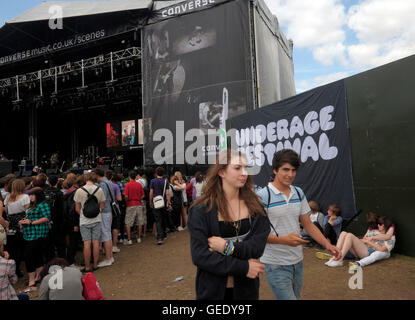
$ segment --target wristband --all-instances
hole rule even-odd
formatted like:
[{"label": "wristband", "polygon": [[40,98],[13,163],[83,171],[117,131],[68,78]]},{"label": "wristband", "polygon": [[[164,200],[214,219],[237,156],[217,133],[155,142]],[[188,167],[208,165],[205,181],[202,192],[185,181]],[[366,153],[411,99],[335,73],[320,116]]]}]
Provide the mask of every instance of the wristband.
[{"label": "wristband", "polygon": [[232,250],[234,246],[233,247],[233,242],[231,241],[229,241],[229,245],[228,250],[226,254],[226,256],[229,256],[231,251],[232,251]]},{"label": "wristband", "polygon": [[233,255],[233,254],[235,247],[233,244],[231,251],[229,255]]},{"label": "wristband", "polygon": [[228,241],[230,240],[226,241],[224,249],[222,253],[223,255],[227,255],[228,250],[230,245],[230,241]]}]

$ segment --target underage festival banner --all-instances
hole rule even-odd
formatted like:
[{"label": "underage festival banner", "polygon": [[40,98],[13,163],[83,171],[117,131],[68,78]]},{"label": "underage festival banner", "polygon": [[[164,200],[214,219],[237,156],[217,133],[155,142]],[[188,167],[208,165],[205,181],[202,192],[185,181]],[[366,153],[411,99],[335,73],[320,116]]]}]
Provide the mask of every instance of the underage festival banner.
[{"label": "underage festival banner", "polygon": [[352,175],[351,157],[346,97],[344,81],[343,80],[324,86],[320,87],[268,106],[234,117],[230,119],[230,128],[235,130],[234,140],[239,150],[246,154],[250,165],[257,166],[259,173],[253,177],[257,187],[264,187],[273,179],[272,166],[273,154],[282,149],[294,149],[300,156],[301,164],[293,184],[303,189],[309,201],[314,200],[319,204],[322,212],[326,214],[329,205],[336,204],[341,208],[343,219],[350,219],[356,211]]}]

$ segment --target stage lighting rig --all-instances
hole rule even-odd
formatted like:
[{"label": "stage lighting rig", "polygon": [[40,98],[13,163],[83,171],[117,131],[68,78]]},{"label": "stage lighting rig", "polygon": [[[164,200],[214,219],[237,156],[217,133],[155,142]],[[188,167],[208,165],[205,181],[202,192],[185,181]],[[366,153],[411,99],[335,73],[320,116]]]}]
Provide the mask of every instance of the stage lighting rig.
[{"label": "stage lighting rig", "polygon": [[56,107],[58,103],[58,99],[56,94],[54,92],[51,96],[50,102],[50,106],[53,108],[55,108]]},{"label": "stage lighting rig", "polygon": [[35,96],[33,100],[35,104],[36,109],[39,109],[43,107],[44,105],[44,100],[42,96]]},{"label": "stage lighting rig", "polygon": [[22,100],[15,100],[13,101],[12,102],[13,107],[12,111],[17,111],[17,112],[21,110],[22,106]]}]

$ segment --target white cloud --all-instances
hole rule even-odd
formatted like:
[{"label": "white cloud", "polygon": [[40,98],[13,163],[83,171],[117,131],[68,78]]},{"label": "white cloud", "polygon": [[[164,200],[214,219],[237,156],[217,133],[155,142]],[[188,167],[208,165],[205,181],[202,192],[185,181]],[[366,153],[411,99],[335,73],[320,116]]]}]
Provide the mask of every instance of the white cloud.
[{"label": "white cloud", "polygon": [[294,41],[294,47],[311,49],[316,60],[325,65],[331,65],[336,61],[341,63],[345,63],[345,47],[343,43],[346,37],[343,28],[346,22],[346,18],[345,9],[340,0],[316,0],[312,1],[296,0],[266,0],[271,10],[277,17],[281,25],[285,27],[286,36]]},{"label": "white cloud", "polygon": [[354,31],[359,42],[358,44],[349,46],[347,50],[350,61],[354,66],[361,67],[375,67],[410,55],[415,53],[415,1],[411,0],[365,0],[349,9],[347,26]]},{"label": "white cloud", "polygon": [[296,89],[297,93],[300,93],[311,89],[317,87],[325,85],[347,77],[350,76],[350,72],[335,72],[337,73],[332,73],[327,75],[319,76],[313,78],[309,80],[301,80],[296,82]]},{"label": "white cloud", "polygon": [[329,44],[317,47],[313,51],[313,56],[315,60],[326,66],[330,66],[336,61],[343,65],[347,65],[347,61],[344,54],[346,47],[341,43],[332,43],[334,44]]},{"label": "white cloud", "polygon": [[[304,53],[308,49],[313,55],[309,62],[311,68],[315,68],[317,61],[321,67],[319,74],[323,72],[325,67],[335,65],[337,71],[341,67],[346,71],[329,74],[323,77],[313,77],[310,72],[310,78],[296,82],[297,92],[301,92],[320,85],[342,78],[415,54],[415,0],[318,0],[265,0],[272,11],[276,16],[287,37],[294,41],[294,51],[304,49],[301,53],[301,59],[307,59]],[[347,10],[342,3],[357,3]],[[345,38],[354,34],[355,38]],[[309,63],[303,60],[302,65]]]}]

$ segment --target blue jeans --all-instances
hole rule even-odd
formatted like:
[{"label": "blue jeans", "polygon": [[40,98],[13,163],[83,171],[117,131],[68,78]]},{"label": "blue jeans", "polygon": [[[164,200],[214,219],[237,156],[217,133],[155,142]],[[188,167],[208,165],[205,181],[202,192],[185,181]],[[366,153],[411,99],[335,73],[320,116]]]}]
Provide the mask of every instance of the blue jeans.
[{"label": "blue jeans", "polygon": [[303,261],[296,264],[284,266],[282,265],[265,264],[265,272],[266,278],[275,296],[279,300],[296,300],[300,299],[303,283],[304,276],[304,272]]}]

